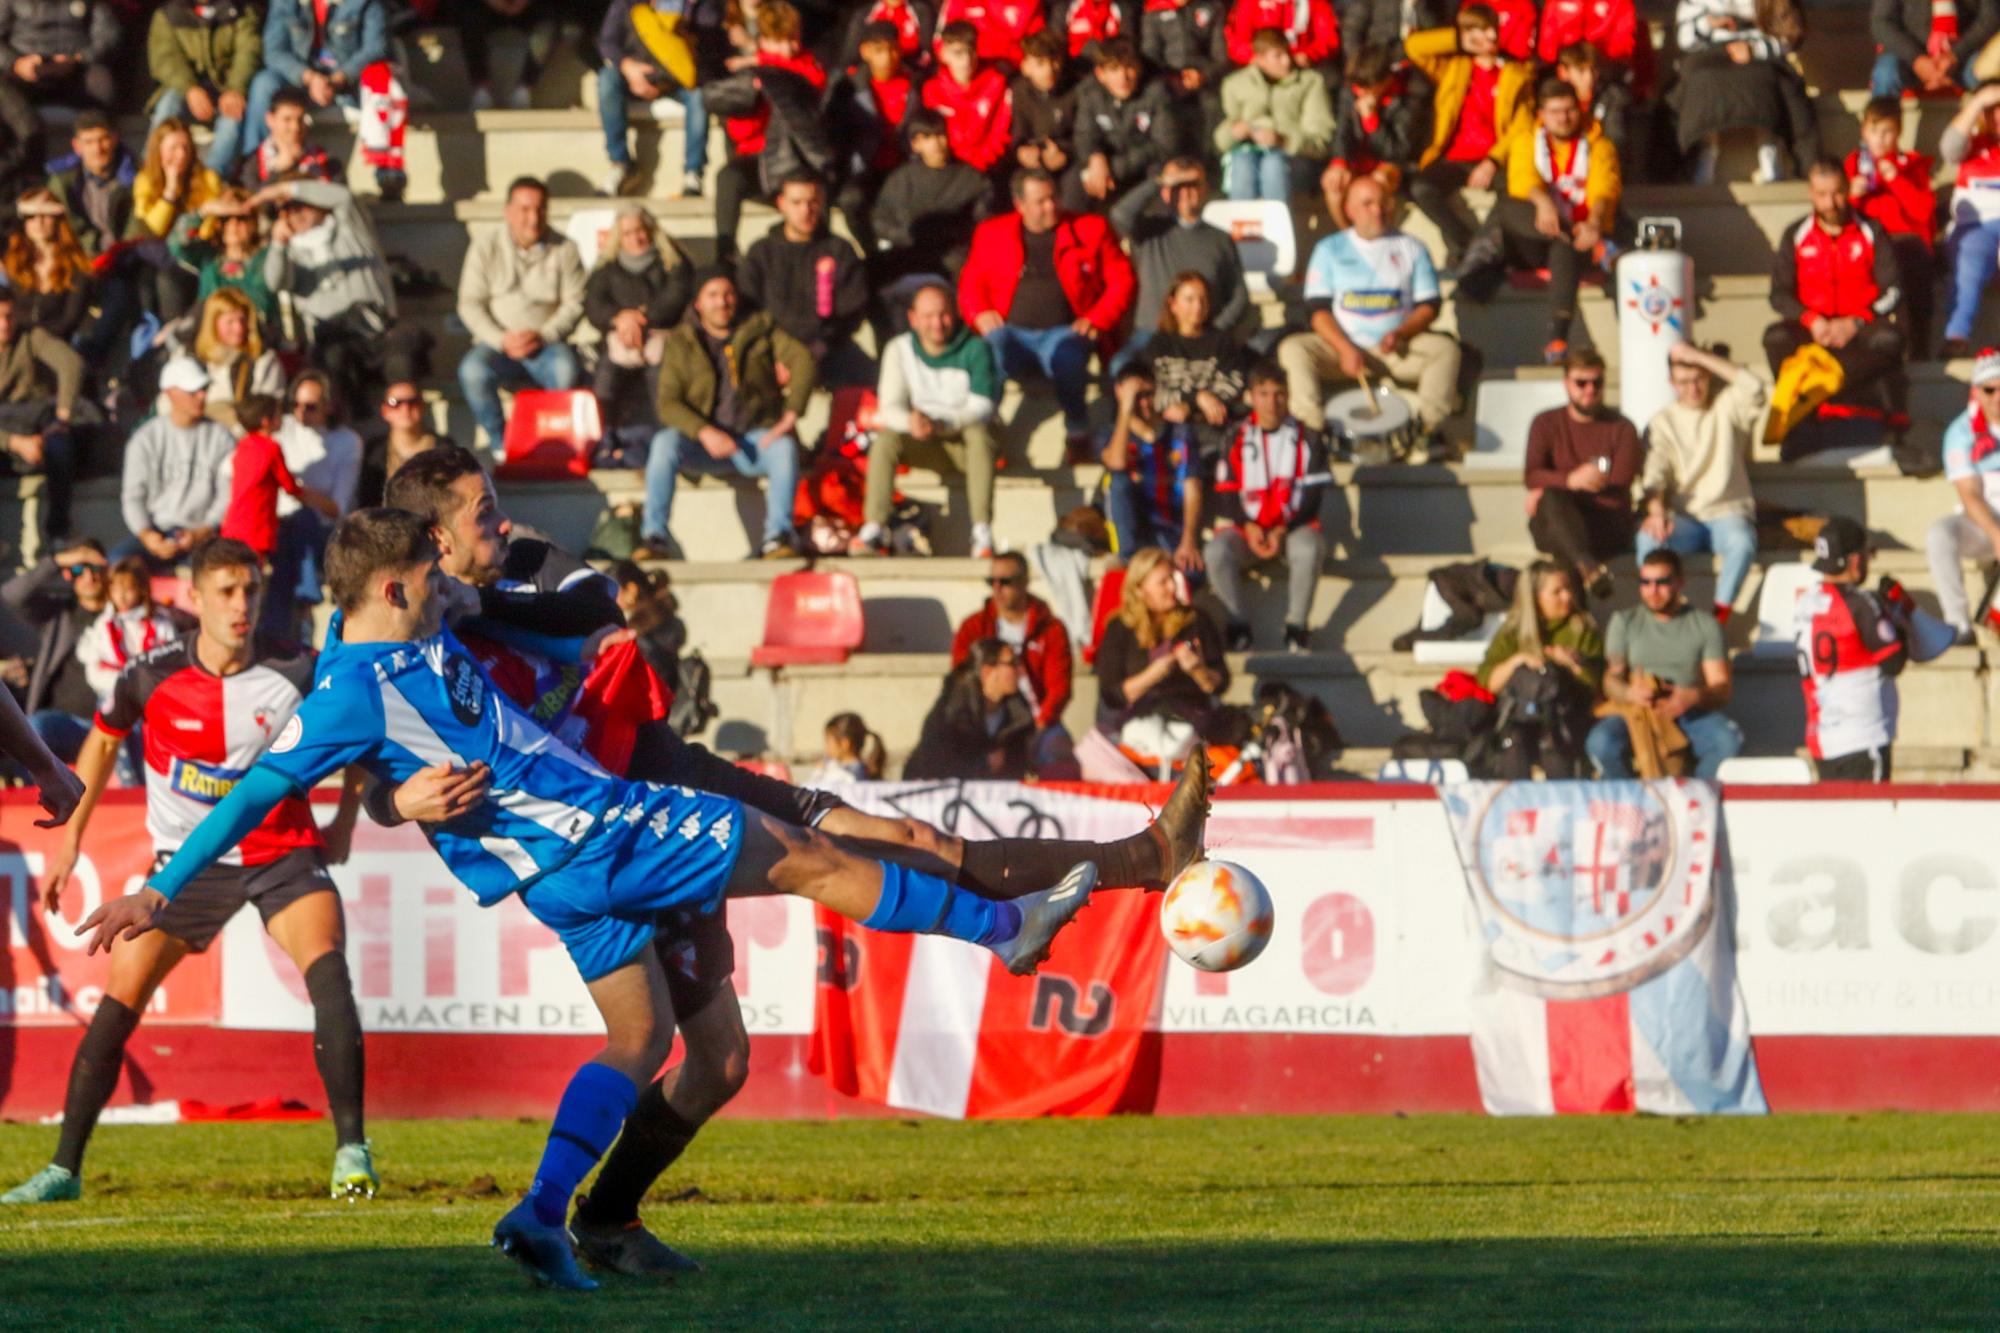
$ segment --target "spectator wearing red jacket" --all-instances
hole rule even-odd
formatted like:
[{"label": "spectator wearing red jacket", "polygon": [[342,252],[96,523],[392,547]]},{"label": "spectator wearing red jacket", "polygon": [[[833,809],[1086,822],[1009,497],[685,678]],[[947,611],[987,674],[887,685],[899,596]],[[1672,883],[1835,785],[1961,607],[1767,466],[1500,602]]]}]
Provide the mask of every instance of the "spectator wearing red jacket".
[{"label": "spectator wearing red jacket", "polygon": [[1070,459],[1087,461],[1093,453],[1086,397],[1092,351],[1109,356],[1110,336],[1131,309],[1136,283],[1134,271],[1108,221],[1095,215],[1064,215],[1057,206],[1055,177],[1043,169],[1025,169],[1015,174],[1012,194],[1016,212],[988,220],[978,227],[959,285],[960,313],[988,341],[1003,376],[1014,378],[1038,370],[1052,380],[1064,417]]},{"label": "spectator wearing red jacket", "polygon": [[1590,42],[1604,59],[1639,74],[1641,46],[1650,54],[1650,46],[1632,0],[1547,0],[1543,6],[1535,54],[1544,64],[1554,64],[1563,48],[1578,42]]},{"label": "spectator wearing red jacket", "polygon": [[1080,65],[1090,60],[1094,45],[1122,36],[1128,37],[1136,46],[1139,36],[1139,24],[1135,15],[1128,11],[1127,0],[1056,0],[1051,12],[1064,39],[1068,60]]},{"label": "spectator wearing red jacket", "polygon": [[[717,254],[720,262],[734,262],[742,204],[747,197],[766,198],[764,176],[789,174],[790,166],[766,174],[759,159],[765,154],[773,111],[768,96],[759,96],[748,114],[724,116],[724,125],[732,151],[730,159],[718,172],[716,191]],[[754,63],[746,72],[753,81],[762,70],[778,70],[804,81],[813,94],[824,95],[829,77],[813,55],[803,49],[801,21],[797,9],[785,0],[770,0],[759,12],[759,25]]]},{"label": "spectator wearing red jacket", "polygon": [[1231,62],[1240,67],[1253,63],[1252,39],[1258,30],[1271,27],[1285,33],[1296,64],[1307,68],[1328,64],[1339,54],[1341,43],[1337,19],[1329,0],[1235,0],[1225,27],[1226,45]]},{"label": "spectator wearing red jacket", "polygon": [[1844,384],[1836,401],[1883,415],[1894,430],[1907,424],[1907,379],[1903,371],[1906,341],[1898,320],[1903,303],[1901,277],[1892,243],[1878,224],[1853,212],[1846,170],[1836,159],[1822,158],[1810,165],[1806,174],[1813,213],[1787,229],[1777,242],[1772,283],[1772,304],[1780,319],[1765,331],[1763,342],[1775,375],[1799,349],[1814,343],[1832,355],[1844,372]]},{"label": "spectator wearing red jacket", "polygon": [[1061,720],[1072,695],[1073,655],[1067,629],[1045,601],[1027,592],[1029,572],[1025,557],[1009,551],[992,558],[988,579],[991,594],[985,604],[956,628],[950,656],[954,669],[965,661],[976,642],[996,637],[1014,648],[1020,662],[1020,689],[1034,711],[1036,726],[1034,770],[1043,777],[1054,777],[1065,763],[1074,766],[1070,740]]},{"label": "spectator wearing red jacket", "polygon": [[1848,154],[1845,165],[1850,178],[1850,203],[1860,215],[1876,223],[1887,234],[1898,261],[1906,303],[1906,339],[1917,356],[1927,348],[1933,301],[1936,214],[1932,159],[1925,154],[1901,150],[1902,112],[1900,98],[1873,98],[1861,113],[1861,146]]},{"label": "spectator wearing red jacket", "polygon": [[991,171],[1008,156],[1013,114],[1012,96],[1005,73],[980,55],[981,34],[967,22],[948,23],[938,39],[939,70],[922,86],[922,105],[937,112],[946,122],[948,140],[955,156],[982,173]]},{"label": "spectator wearing red jacket", "polygon": [[939,12],[939,55],[942,60],[943,28],[961,22],[971,25],[976,34],[978,57],[985,62],[1000,62],[1018,68],[1022,58],[1022,42],[1029,35],[1046,27],[1047,18],[1042,0],[946,0]]}]

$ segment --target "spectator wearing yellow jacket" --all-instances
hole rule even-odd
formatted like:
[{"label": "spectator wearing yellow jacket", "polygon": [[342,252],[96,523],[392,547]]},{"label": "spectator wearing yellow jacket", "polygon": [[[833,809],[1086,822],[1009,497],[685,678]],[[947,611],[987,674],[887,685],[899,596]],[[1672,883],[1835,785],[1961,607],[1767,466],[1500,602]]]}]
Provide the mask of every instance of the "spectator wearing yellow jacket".
[{"label": "spectator wearing yellow jacket", "polygon": [[1499,18],[1493,8],[1476,0],[1458,11],[1455,25],[1410,33],[1404,44],[1408,59],[1433,85],[1433,125],[1430,143],[1421,154],[1409,184],[1410,200],[1439,228],[1447,245],[1447,263],[1457,263],[1473,234],[1468,211],[1458,203],[1459,191],[1494,189],[1507,144],[1534,120],[1533,64],[1506,58],[1499,49]]},{"label": "spectator wearing yellow jacket", "polygon": [[1492,216],[1472,241],[1456,270],[1461,293],[1477,302],[1491,299],[1508,268],[1549,270],[1550,333],[1543,360],[1554,365],[1566,357],[1580,279],[1589,266],[1606,258],[1622,192],[1622,177],[1615,148],[1596,123],[1587,118],[1572,87],[1551,77],[1538,86],[1536,120],[1519,128],[1504,146],[1507,194],[1496,203]]}]

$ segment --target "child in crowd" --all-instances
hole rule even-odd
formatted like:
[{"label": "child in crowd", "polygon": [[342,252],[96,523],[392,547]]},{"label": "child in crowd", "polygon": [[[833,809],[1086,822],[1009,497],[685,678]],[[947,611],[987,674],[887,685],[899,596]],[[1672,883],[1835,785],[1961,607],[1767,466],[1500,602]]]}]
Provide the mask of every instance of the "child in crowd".
[{"label": "child in crowd", "polygon": [[873,231],[884,247],[868,257],[872,283],[880,290],[913,273],[941,271],[954,281],[968,254],[973,230],[986,214],[991,192],[989,179],[951,154],[946,123],[937,113],[925,109],[911,116],[908,133],[914,158],[891,173],[876,197],[871,217]]},{"label": "child in crowd", "polygon": [[663,569],[647,569],[628,559],[614,563],[609,573],[617,585],[616,602],[636,640],[641,655],[665,685],[675,689],[679,676],[679,658],[686,646],[687,630],[678,615],[678,603],[671,589],[670,575]]},{"label": "child in crowd", "polygon": [[860,63],[842,73],[837,93],[845,96],[852,113],[847,122],[834,128],[838,141],[850,125],[855,133],[852,142],[837,142],[849,166],[831,202],[840,210],[863,257],[874,255],[878,244],[869,222],[869,211],[888,177],[906,160],[905,137],[910,116],[921,109],[915,81],[904,68],[895,26],[886,21],[866,25],[859,37]]},{"label": "child in crowd", "polygon": [[1846,158],[1851,204],[1857,212],[1877,223],[1889,236],[1901,270],[1906,301],[1904,317],[1912,358],[1922,358],[1927,352],[1935,281],[1936,196],[1932,182],[1933,162],[1928,155],[1900,149],[1903,114],[1899,97],[1877,97],[1868,102],[1861,113],[1861,145]]},{"label": "child in crowd", "polygon": [[1433,121],[1429,96],[1406,87],[1399,50],[1385,45],[1351,49],[1334,115],[1332,158],[1321,182],[1335,230],[1348,225],[1340,205],[1349,183],[1356,177],[1373,174],[1393,199],[1403,176],[1412,169]]},{"label": "child in crowd", "polygon": [[1020,75],[1013,81],[1010,140],[1015,146],[1013,166],[1048,170],[1059,177],[1075,161],[1075,89],[1062,89],[1063,47],[1060,35],[1043,29],[1025,40]]},{"label": "child in crowd", "polygon": [[922,104],[945,117],[953,155],[984,174],[1005,162],[1013,116],[1011,93],[1003,69],[983,61],[979,54],[979,32],[968,22],[947,23],[939,38],[939,71],[923,85]]},{"label": "child in crowd", "polygon": [[219,535],[242,541],[260,556],[268,572],[278,535],[277,498],[280,489],[332,521],[340,519],[339,505],[330,497],[297,481],[287,467],[280,445],[273,435],[281,416],[278,400],[267,394],[245,394],[238,402],[238,421],[245,433],[236,443],[232,466],[231,497]]},{"label": "child in crowd", "polygon": [[142,557],[132,556],[118,562],[109,570],[107,588],[109,604],[78,638],[75,650],[90,686],[102,702],[107,700],[120,672],[134,658],[180,637],[183,628],[170,609],[156,605],[152,598],[150,569]]},{"label": "child in crowd", "polygon": [[1288,200],[1299,186],[1300,163],[1313,171],[1328,152],[1336,124],[1324,80],[1313,71],[1296,68],[1282,31],[1266,28],[1254,35],[1252,66],[1229,75],[1221,85],[1223,115],[1213,141],[1224,162],[1225,191],[1230,200]]},{"label": "child in crowd", "polygon": [[829,718],[825,730],[825,758],[804,785],[820,787],[839,786],[854,782],[881,780],[887,755],[880,739],[857,713],[845,712]]}]

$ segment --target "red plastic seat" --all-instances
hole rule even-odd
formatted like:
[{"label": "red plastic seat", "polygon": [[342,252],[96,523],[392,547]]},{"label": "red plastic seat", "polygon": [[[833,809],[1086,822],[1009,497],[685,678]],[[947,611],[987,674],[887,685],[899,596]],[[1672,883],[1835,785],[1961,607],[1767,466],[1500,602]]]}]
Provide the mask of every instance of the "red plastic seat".
[{"label": "red plastic seat", "polygon": [[1105,629],[1110,619],[1117,613],[1121,600],[1126,571],[1122,567],[1105,571],[1098,581],[1092,612],[1092,636],[1082,653],[1085,664],[1093,664]]},{"label": "red plastic seat", "polygon": [[169,606],[193,616],[194,612],[191,599],[189,580],[173,575],[153,575],[150,579],[150,591],[153,602],[158,606]]},{"label": "red plastic seat", "polygon": [[864,630],[862,604],[857,580],[846,572],[801,571],[784,574],[773,580],[767,607],[764,641],[753,649],[751,660],[757,666],[843,663],[862,643]]},{"label": "red plastic seat", "polygon": [[758,759],[738,759],[736,766],[749,772],[773,778],[779,781],[790,783],[792,779],[789,767],[783,761]]},{"label": "red plastic seat", "polygon": [[504,440],[504,461],[497,470],[499,476],[511,480],[556,479],[587,476],[593,451],[604,435],[598,401],[591,391],[581,390],[526,390],[515,394]]}]

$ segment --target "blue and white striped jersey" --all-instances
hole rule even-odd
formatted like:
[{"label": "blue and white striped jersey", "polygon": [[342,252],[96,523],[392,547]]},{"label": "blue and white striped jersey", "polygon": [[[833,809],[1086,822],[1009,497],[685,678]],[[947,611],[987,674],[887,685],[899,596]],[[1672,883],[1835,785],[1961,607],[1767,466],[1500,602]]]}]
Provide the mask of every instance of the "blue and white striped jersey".
[{"label": "blue and white striped jersey", "polygon": [[443,762],[459,768],[483,761],[493,770],[489,795],[478,808],[443,826],[422,826],[437,853],[483,905],[491,905],[565,864],[612,806],[638,805],[643,786],[615,778],[590,758],[553,737],[505,697],[450,630],[418,642],[348,644],[340,641],[341,618],[335,614],[310,691],[259,763],[304,789],[346,765],[359,764],[387,784],[399,784],[426,767]]}]

